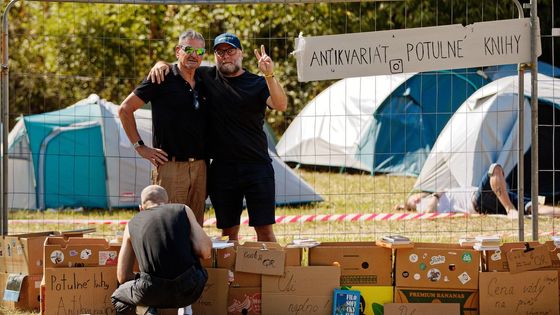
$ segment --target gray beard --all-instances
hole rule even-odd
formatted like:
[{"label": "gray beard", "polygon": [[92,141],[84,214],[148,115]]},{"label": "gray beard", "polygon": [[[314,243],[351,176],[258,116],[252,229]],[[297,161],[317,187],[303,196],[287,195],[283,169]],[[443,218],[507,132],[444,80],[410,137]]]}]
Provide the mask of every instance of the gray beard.
[{"label": "gray beard", "polygon": [[220,65],[218,69],[223,74],[228,75],[238,73],[236,72],[240,71],[240,67],[238,65],[234,64],[228,64],[226,65]]}]

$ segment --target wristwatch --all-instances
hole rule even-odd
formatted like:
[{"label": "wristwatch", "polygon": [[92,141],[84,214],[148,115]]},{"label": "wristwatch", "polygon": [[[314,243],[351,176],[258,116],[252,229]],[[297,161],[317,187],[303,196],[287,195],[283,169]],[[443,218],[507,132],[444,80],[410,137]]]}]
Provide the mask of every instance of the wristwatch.
[{"label": "wristwatch", "polygon": [[144,146],[145,145],[142,139],[139,140],[135,143],[133,145],[134,149],[136,149],[141,146]]}]

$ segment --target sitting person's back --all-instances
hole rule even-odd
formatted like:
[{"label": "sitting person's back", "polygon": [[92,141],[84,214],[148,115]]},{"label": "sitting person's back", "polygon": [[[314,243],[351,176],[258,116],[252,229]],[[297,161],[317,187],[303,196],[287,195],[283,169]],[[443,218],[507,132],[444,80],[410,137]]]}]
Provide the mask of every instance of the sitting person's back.
[{"label": "sitting person's back", "polygon": [[[156,308],[180,308],[191,304],[199,298],[204,288],[208,276],[206,271],[200,264],[199,258],[208,258],[211,253],[211,242],[209,238],[198,224],[192,210],[184,205],[176,204],[167,204],[167,192],[160,186],[152,185],[145,188],[142,193],[141,212],[134,216],[125,227],[117,268],[117,279],[121,285],[117,289],[112,296],[112,301],[118,314],[135,314],[136,306],[148,306],[149,314],[157,314]],[[140,273],[134,275],[133,266],[137,258],[139,265]]]},{"label": "sitting person's back", "polygon": [[164,204],[143,211],[134,216],[128,223],[132,244],[138,263],[140,271],[148,273],[151,275],[167,279],[173,279],[181,274],[185,271],[185,266],[191,266],[198,262],[198,258],[194,255],[190,239],[190,228],[189,224],[185,224],[188,220],[184,205],[180,204]]}]

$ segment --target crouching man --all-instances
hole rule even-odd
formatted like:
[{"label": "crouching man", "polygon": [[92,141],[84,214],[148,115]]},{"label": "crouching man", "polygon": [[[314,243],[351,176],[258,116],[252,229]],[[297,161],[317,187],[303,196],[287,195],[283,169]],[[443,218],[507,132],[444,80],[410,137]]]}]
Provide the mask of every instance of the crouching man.
[{"label": "crouching man", "polygon": [[[206,258],[211,256],[211,240],[197,222],[192,210],[183,204],[167,204],[168,198],[167,193],[163,187],[156,185],[147,186],[142,192],[140,210],[126,225],[117,266],[117,278],[120,284],[112,296],[112,302],[118,315],[123,314],[135,314],[136,306],[148,306],[146,314],[157,314],[157,308],[180,308],[191,304],[199,298],[203,290],[208,277],[206,270],[200,264],[199,258]],[[133,273],[134,260],[138,260],[140,273]]]}]

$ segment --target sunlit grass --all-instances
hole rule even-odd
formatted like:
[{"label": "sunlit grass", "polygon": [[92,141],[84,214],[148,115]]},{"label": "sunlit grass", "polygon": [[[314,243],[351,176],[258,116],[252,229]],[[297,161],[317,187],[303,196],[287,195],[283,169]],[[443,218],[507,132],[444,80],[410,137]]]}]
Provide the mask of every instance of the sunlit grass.
[{"label": "sunlit grass", "polygon": [[[447,242],[456,242],[458,238],[467,236],[497,234],[501,235],[508,240],[518,240],[518,222],[503,217],[481,216],[464,218],[451,218],[431,220],[340,222],[315,222],[276,224],[275,231],[280,243],[286,243],[299,238],[314,238],[319,240],[344,241],[372,241],[392,232],[404,234],[416,241]],[[295,171],[302,177],[324,198],[323,202],[302,205],[282,206],[277,208],[277,215],[355,214],[388,213],[394,212],[393,207],[396,203],[403,202],[414,183],[415,178],[396,176],[371,176],[367,174],[354,174],[310,171],[299,169]],[[96,231],[90,235],[110,239],[125,227],[121,224],[93,224],[61,223],[76,220],[118,220],[125,221],[131,218],[137,211],[132,209],[117,209],[119,210],[47,211],[11,211],[8,219],[29,219],[46,221],[33,224],[27,223],[9,224],[10,234],[44,231],[61,231],[95,227]],[[540,240],[549,240],[549,234],[556,231],[559,219],[539,218]],[[241,231],[242,240],[252,240],[256,237],[253,229],[243,224]],[[528,218],[525,223],[525,239],[532,239],[532,222]],[[212,226],[204,228],[210,236],[219,235],[220,231]],[[209,209],[205,215],[206,219],[215,217],[213,209]],[[56,220],[60,223],[48,223],[47,220]]]}]

